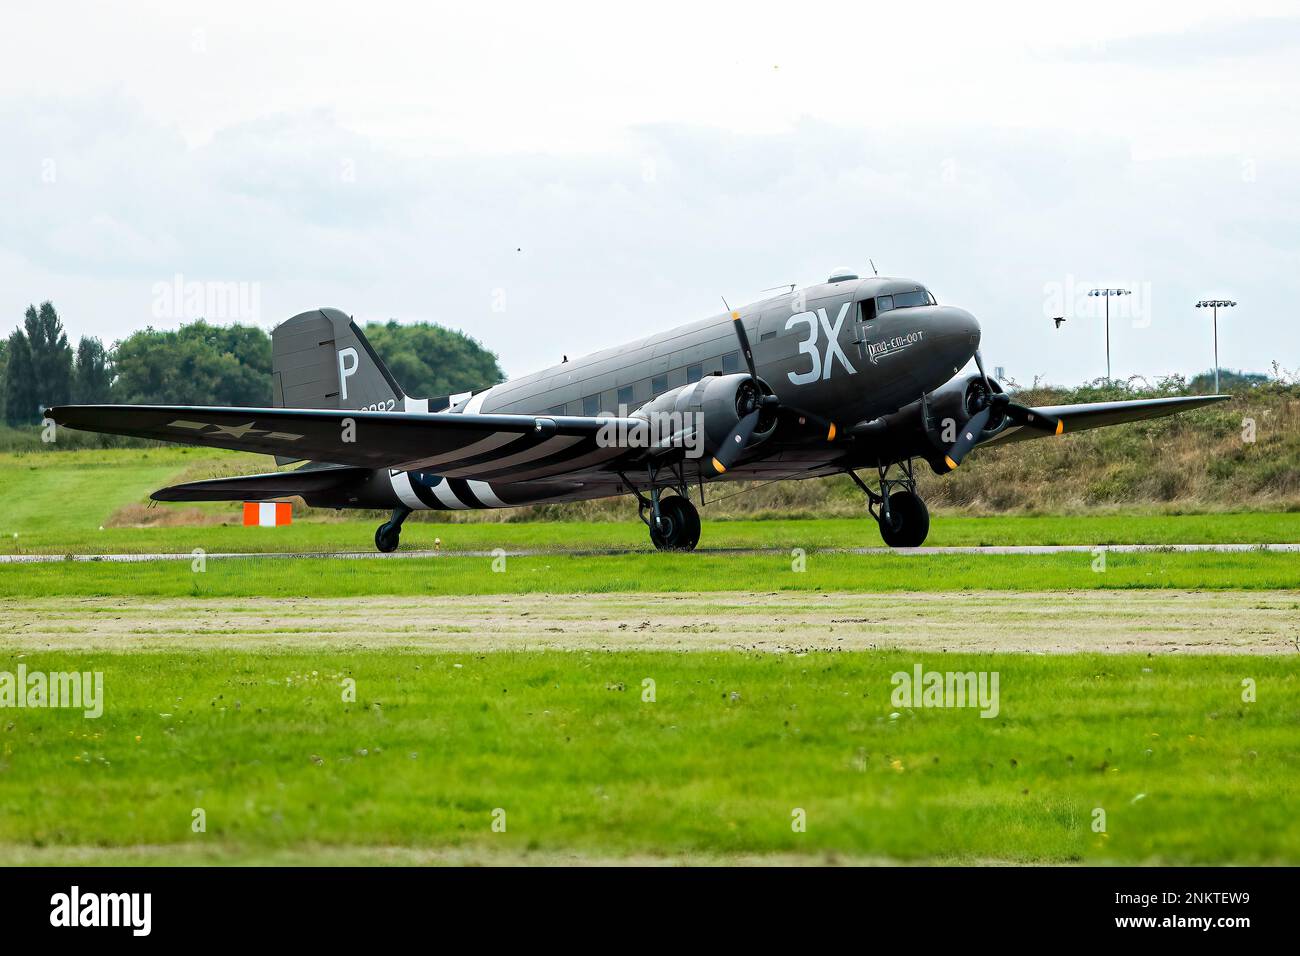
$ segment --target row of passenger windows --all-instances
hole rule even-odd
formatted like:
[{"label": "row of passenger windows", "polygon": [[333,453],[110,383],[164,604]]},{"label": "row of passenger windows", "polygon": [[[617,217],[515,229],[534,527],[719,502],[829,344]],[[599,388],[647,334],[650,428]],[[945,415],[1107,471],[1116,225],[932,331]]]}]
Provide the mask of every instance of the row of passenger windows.
[{"label": "row of passenger windows", "polygon": [[[653,377],[648,383],[649,391],[645,391],[645,380],[618,388],[615,394],[615,405],[632,407],[643,403],[669,390],[669,375],[665,373]],[[575,402],[554,406],[548,410],[548,414],[558,415],[575,414],[594,417],[603,411],[611,412],[617,409],[601,408],[601,394],[582,397],[580,413],[575,407],[580,403]],[[732,374],[742,370],[742,360],[739,352],[735,351],[722,356],[720,370],[722,374]],[[705,363],[696,363],[686,367],[686,385],[700,381],[705,373]],[[763,335],[763,341],[774,336],[775,332]],[[712,367],[717,370],[716,363],[711,362]]]},{"label": "row of passenger windows", "polygon": [[[933,297],[925,288],[910,292],[896,293],[865,300],[861,303],[863,320],[869,321],[879,313],[896,309],[936,304]],[[649,394],[644,393],[644,381],[621,387],[616,392],[616,406],[633,407],[667,391],[669,387],[667,373],[652,377],[649,383]],[[592,395],[582,398],[580,415],[594,416],[611,409],[601,409],[601,395]],[[724,375],[740,372],[742,365],[740,353],[736,351],[723,355],[720,369]],[[701,362],[686,367],[686,384],[695,383],[703,377],[704,367]],[[575,402],[552,407],[547,413],[552,415],[578,414]],[[777,336],[778,332],[774,330],[761,333],[760,341],[765,342]]]}]

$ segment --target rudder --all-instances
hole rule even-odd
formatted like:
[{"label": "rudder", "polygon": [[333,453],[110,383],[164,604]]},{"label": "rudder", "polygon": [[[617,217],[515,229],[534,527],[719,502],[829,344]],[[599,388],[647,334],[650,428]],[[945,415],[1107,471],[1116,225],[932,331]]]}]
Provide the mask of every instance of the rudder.
[{"label": "rudder", "polygon": [[338,309],[325,308],[302,313],[277,326],[272,334],[272,367],[274,403],[276,407],[404,411],[406,404],[405,393],[352,319]]},{"label": "rudder", "polygon": [[[404,411],[411,403],[382,360],[350,317],[338,309],[324,308],[298,314],[277,326],[272,333],[273,403],[275,407]],[[276,463],[282,465],[301,459],[276,455]]]}]

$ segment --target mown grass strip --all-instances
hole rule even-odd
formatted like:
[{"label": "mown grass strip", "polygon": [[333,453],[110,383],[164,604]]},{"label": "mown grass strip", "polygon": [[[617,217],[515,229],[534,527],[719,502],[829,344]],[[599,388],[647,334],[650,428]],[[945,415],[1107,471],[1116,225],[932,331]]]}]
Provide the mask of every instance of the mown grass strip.
[{"label": "mown grass strip", "polygon": [[[0,848],[176,847],[182,859],[201,847],[261,855],[310,847],[481,847],[503,852],[841,854],[902,860],[1235,863],[1300,862],[1300,826],[1294,813],[1300,757],[1300,682],[1289,660],[1210,657],[959,655],[877,652],[788,655],[725,653],[435,653],[336,650],[319,653],[36,653],[20,660],[29,670],[102,671],[105,715],[92,721],[71,710],[7,710],[0,714]],[[899,706],[890,676],[925,670],[999,674],[998,716],[985,720],[975,708]],[[195,810],[202,810],[207,831],[194,833]],[[806,832],[791,828],[798,810],[806,814]],[[504,812],[505,832],[493,831],[494,811]],[[1254,683],[1255,702],[1242,700],[1246,679]]]},{"label": "mown grass strip", "polygon": [[120,563],[82,562],[0,566],[0,599],[29,596],[232,597],[550,593],[719,591],[740,589],[763,591],[946,591],[970,589],[1063,591],[1094,588],[1291,589],[1300,586],[1300,556],[1287,553],[1158,552],[1105,555],[1104,571],[1093,570],[1098,559],[1087,551],[1044,555],[945,554],[918,556],[811,553],[802,558],[768,554],[650,554],[516,557],[501,559],[495,572],[493,557],[443,557],[394,560],[236,557],[207,559],[198,573],[190,561]]},{"label": "mown grass strip", "polygon": [[[210,552],[245,553],[372,550],[375,521],[305,522],[274,529],[219,525],[98,529],[103,517],[66,489],[52,488],[0,519],[0,554],[187,553],[198,547]],[[933,515],[928,546],[1287,543],[1300,542],[1300,512],[1177,515],[1127,514],[1022,517],[1015,516],[980,517]],[[508,549],[618,549],[651,550],[644,525],[634,520],[625,522],[445,523],[410,521],[404,530],[401,543],[405,550],[433,549],[436,540],[445,551]],[[701,548],[851,548],[883,546],[873,519],[743,520],[712,521],[706,508]]]}]

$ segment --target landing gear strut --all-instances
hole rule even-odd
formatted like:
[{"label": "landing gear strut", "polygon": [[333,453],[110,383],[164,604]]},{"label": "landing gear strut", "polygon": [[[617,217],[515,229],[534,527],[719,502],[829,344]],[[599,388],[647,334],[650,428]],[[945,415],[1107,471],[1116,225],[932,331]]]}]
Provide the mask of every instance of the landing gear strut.
[{"label": "landing gear strut", "polygon": [[624,478],[638,498],[640,519],[648,525],[651,541],[658,551],[692,551],[697,546],[701,532],[701,523],[698,511],[687,495],[687,486],[681,468],[669,469],[675,479],[674,484],[678,494],[666,497],[661,496],[662,488],[655,480],[659,469],[653,463],[648,466],[649,486],[649,498]]},{"label": "landing gear strut", "polygon": [[869,498],[869,510],[878,522],[882,538],[887,545],[894,548],[919,547],[927,538],[929,526],[929,514],[924,502],[915,492],[916,484],[911,459],[899,464],[901,477],[889,477],[890,465],[878,466],[880,492],[873,491],[852,471],[847,472]]},{"label": "landing gear strut", "polygon": [[411,513],[411,509],[404,506],[398,506],[393,512],[389,521],[382,524],[377,528],[375,535],[375,546],[381,553],[390,553],[396,550],[399,544],[401,527],[404,521]]}]

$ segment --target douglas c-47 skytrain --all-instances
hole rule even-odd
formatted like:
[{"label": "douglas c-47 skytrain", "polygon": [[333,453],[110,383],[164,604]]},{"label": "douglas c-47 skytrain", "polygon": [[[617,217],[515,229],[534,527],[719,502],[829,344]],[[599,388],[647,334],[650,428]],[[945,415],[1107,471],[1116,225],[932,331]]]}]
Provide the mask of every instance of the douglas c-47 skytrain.
[{"label": "douglas c-47 skytrain", "polygon": [[[1220,395],[1028,408],[1015,402],[983,371],[979,324],[969,311],[937,303],[924,286],[912,280],[836,274],[826,282],[678,327],[466,395],[419,399],[407,396],[349,316],[333,308],[304,312],[273,330],[274,408],[97,405],[53,407],[46,412],[60,426],[273,455],[279,464],[306,462],[292,470],[187,483],[159,490],[152,497],[159,501],[268,500],[300,495],[311,507],[393,509],[374,537],[380,552],[396,549],[403,520],[415,509],[503,508],[634,494],[657,549],[692,550],[700,539],[700,519],[691,494],[703,501],[708,484],[739,479],[802,479],[847,473],[863,491],[887,545],[918,547],[928,535],[929,513],[915,490],[913,462],[919,458],[940,474],[956,468],[977,445],[1021,440],[1162,416],[1228,398]],[[869,487],[855,471],[876,468],[879,490]],[[973,356],[979,373],[961,374]]]}]

